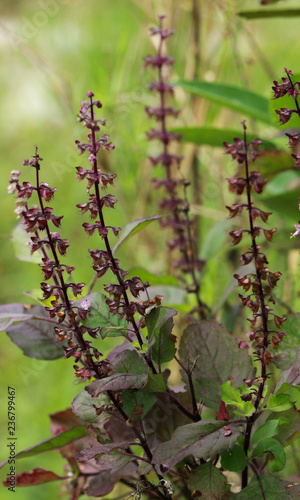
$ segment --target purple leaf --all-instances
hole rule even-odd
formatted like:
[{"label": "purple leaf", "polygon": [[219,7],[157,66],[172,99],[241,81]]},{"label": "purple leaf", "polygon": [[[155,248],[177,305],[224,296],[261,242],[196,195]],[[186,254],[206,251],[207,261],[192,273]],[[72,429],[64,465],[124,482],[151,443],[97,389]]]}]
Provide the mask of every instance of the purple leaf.
[{"label": "purple leaf", "polygon": [[[64,352],[60,344],[57,343],[55,331],[54,330],[55,322],[49,320],[49,315],[42,306],[34,306],[27,310],[32,317],[32,318],[21,323],[10,326],[6,331],[12,342],[16,344],[23,352],[26,356],[37,359],[48,360],[53,360],[64,356]],[[26,311],[24,307],[24,314]]]},{"label": "purple leaf", "polygon": [[147,374],[144,373],[142,374],[115,373],[108,377],[98,380],[94,381],[84,389],[93,397],[97,397],[100,393],[108,391],[118,391],[128,389],[140,389],[146,384],[147,380]]},{"label": "purple leaf", "polygon": [[[252,377],[254,371],[251,360],[246,349],[241,351],[238,346],[239,342],[233,335],[228,332],[224,326],[213,320],[199,322],[188,326],[184,332],[180,342],[179,353],[180,359],[184,362],[189,359],[193,362],[198,357],[193,374],[194,385],[197,399],[204,398],[204,404],[210,408],[218,410],[221,399],[220,385],[232,377],[232,384],[235,388],[243,384],[243,379],[247,379]],[[182,373],[183,380],[186,380],[186,375]]]},{"label": "purple leaf", "polygon": [[131,476],[137,471],[137,466],[132,460],[130,464],[129,462],[126,466],[112,474],[110,471],[106,471],[100,472],[96,475],[91,477],[87,482],[87,484],[84,489],[84,493],[89,496],[96,497],[103,496],[109,493],[113,489],[116,482],[123,477],[127,478]]},{"label": "purple leaf", "polygon": [[[96,446],[82,450],[75,455],[76,460],[79,462],[83,462],[94,458],[101,455],[105,455],[110,454],[112,450],[119,449],[125,449],[135,442],[130,442],[126,441],[128,442],[114,443],[107,444]],[[109,466],[105,468],[103,466],[103,470],[107,470],[111,468]],[[105,457],[106,460],[109,457]]]},{"label": "purple leaf", "polygon": [[[199,422],[185,425],[177,428],[169,441],[160,444],[153,450],[153,461],[156,465],[157,472],[166,472],[186,457],[191,455],[197,458],[207,459],[216,457],[218,453],[222,453],[227,449],[233,447],[236,441],[238,436],[242,434],[243,430],[243,426],[239,423],[235,423],[211,421],[201,421]],[[230,436],[224,427],[229,428],[231,432]],[[160,470],[160,465],[163,465],[163,471]]]}]

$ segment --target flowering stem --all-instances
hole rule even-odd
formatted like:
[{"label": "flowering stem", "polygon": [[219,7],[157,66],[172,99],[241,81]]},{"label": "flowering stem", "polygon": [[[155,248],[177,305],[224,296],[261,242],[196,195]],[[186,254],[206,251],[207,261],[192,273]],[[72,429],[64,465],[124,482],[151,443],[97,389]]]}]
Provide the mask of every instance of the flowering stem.
[{"label": "flowering stem", "polygon": [[[95,188],[95,192],[98,210],[100,223],[102,228],[105,228],[105,224],[101,202],[99,187],[99,180],[97,174],[97,158],[96,135],[93,127],[91,131],[92,137],[92,144],[94,151],[94,158],[92,164],[95,175],[97,179],[94,184]],[[114,258],[112,252],[108,238],[105,234],[104,239],[106,250],[109,256],[113,269],[113,271],[121,287],[124,300],[127,307],[129,307],[129,301],[124,282],[120,274]],[[140,346],[142,348],[143,343],[141,335],[138,327],[136,323],[134,318],[132,318],[131,322],[136,336]],[[94,111],[93,106],[92,97],[90,97],[91,108],[91,120],[94,121]]]},{"label": "flowering stem", "polygon": [[[261,374],[261,381],[258,387],[256,398],[254,403],[255,411],[247,420],[247,423],[244,436],[244,450],[246,457],[250,445],[251,433],[253,424],[257,417],[257,412],[259,404],[263,396],[263,392],[267,376],[266,372],[265,353],[268,347],[268,336],[269,332],[268,325],[268,315],[265,303],[265,296],[262,285],[261,272],[258,265],[259,253],[257,246],[252,214],[253,206],[251,198],[251,189],[248,156],[246,129],[245,123],[243,124],[244,130],[245,158],[246,187],[247,195],[247,207],[250,230],[251,244],[256,270],[256,278],[258,285],[258,295],[260,306],[262,323],[263,343],[260,352]],[[247,464],[245,468],[242,472],[242,489],[246,487],[248,483],[248,467]]]}]

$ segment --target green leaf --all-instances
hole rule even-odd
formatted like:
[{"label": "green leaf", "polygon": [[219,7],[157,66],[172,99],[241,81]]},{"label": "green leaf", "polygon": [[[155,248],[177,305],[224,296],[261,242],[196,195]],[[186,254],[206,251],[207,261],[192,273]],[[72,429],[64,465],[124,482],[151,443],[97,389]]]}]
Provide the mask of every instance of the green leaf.
[{"label": "green leaf", "polygon": [[151,299],[158,295],[163,297],[163,301],[166,306],[176,306],[176,309],[179,310],[183,307],[186,301],[187,293],[185,289],[178,286],[164,285],[156,285],[152,286],[147,290]]},{"label": "green leaf", "polygon": [[246,488],[245,488],[239,493],[232,496],[233,500],[257,500],[262,498],[262,494],[261,487],[263,490],[265,500],[293,500],[299,497],[300,491],[300,485],[287,481],[281,480],[273,476],[266,476],[260,475],[260,484],[257,479],[254,475]]},{"label": "green leaf", "polygon": [[137,276],[144,282],[148,281],[151,285],[151,287],[157,285],[168,285],[176,287],[178,283],[175,277],[171,276],[172,275],[163,276],[159,275],[157,276],[149,272],[145,269],[141,267],[137,267],[130,269],[127,276],[130,278]]},{"label": "green leaf", "polygon": [[[282,216],[287,216],[291,221],[297,221],[299,217],[298,199],[299,189],[295,190],[289,190],[281,194],[276,195],[272,196],[265,196],[261,197],[261,201],[265,206],[270,211],[279,213]],[[291,233],[294,229],[292,223],[291,224]],[[295,200],[295,203],[291,202],[291,200]]]},{"label": "green leaf", "polygon": [[233,86],[224,84],[201,81],[182,81],[177,81],[176,85],[181,87],[188,92],[198,95],[235,110],[242,114],[250,116],[270,124],[271,119],[268,107],[268,100],[264,97],[248,90]]},{"label": "green leaf", "polygon": [[226,403],[237,407],[239,411],[233,411],[238,415],[245,416],[249,416],[253,414],[255,410],[254,406],[252,405],[250,401],[242,401],[241,396],[237,390],[233,388],[231,380],[222,384],[221,389],[221,394],[222,400]]},{"label": "green leaf", "polygon": [[273,472],[279,471],[283,469],[286,463],[286,458],[284,449],[280,442],[273,438],[267,438],[260,441],[252,453],[252,457],[263,457],[266,453],[270,454],[269,469]]},{"label": "green leaf", "polygon": [[155,336],[155,332],[161,328],[161,326],[171,318],[177,314],[177,310],[167,307],[156,307],[150,311],[150,313],[146,315],[145,320],[148,332],[148,345],[149,347],[153,345],[156,339]]},{"label": "green leaf", "polygon": [[288,394],[270,394],[270,395],[267,402],[267,408],[265,409],[275,412],[279,412],[287,410],[293,407],[293,403],[290,400],[290,398]]},{"label": "green leaf", "polygon": [[235,405],[238,406],[242,406],[243,402],[241,398],[241,396],[237,390],[233,388],[232,383],[231,381],[228,381],[221,385],[221,392],[222,400],[227,404]]},{"label": "green leaf", "polygon": [[[41,306],[34,306],[29,309],[23,308],[24,315],[27,310],[31,317],[26,321],[9,326],[5,331],[13,343],[17,345],[27,357],[44,360],[52,360],[60,358],[64,356],[64,352],[60,344],[57,342],[54,327],[57,323],[49,318],[48,312]],[[6,306],[1,306],[1,308]]]},{"label": "green leaf", "polygon": [[220,220],[213,225],[209,230],[205,238],[201,249],[200,256],[201,259],[208,260],[215,257],[222,248],[224,248],[224,244],[228,236],[229,228],[233,227],[234,221],[229,218]]},{"label": "green leaf", "polygon": [[[281,426],[277,435],[276,434],[276,439],[283,444],[284,447],[288,446],[298,438],[300,433],[300,413],[294,407],[282,413],[282,417],[286,418],[289,422],[289,424],[283,425]],[[267,420],[267,422],[275,420],[278,420],[278,415],[275,413],[271,413]]]},{"label": "green leaf", "polygon": [[[232,334],[228,332],[224,326],[214,320],[207,320],[189,325],[182,334],[179,350],[179,356],[184,364],[188,358],[193,362],[197,359],[193,373],[193,379],[196,396],[198,400],[204,399],[204,405],[218,411],[221,398],[220,386],[232,376],[234,388],[243,384],[243,379],[252,377],[254,372],[251,359],[246,350],[240,350],[238,347],[238,340]],[[180,371],[186,384],[188,384],[187,377],[184,371]]]},{"label": "green leaf", "polygon": [[159,365],[163,363],[171,361],[175,357],[176,349],[173,338],[171,337],[171,333],[173,329],[174,323],[173,318],[169,318],[160,328],[155,331],[155,335],[156,341],[152,347],[151,352],[153,360]]},{"label": "green leaf", "polygon": [[[26,449],[16,454],[16,458],[18,459],[37,455],[44,452],[57,449],[62,447],[83,437],[86,436],[86,426],[78,426],[71,429],[65,431],[54,437],[52,437],[36,445]],[[7,461],[0,463],[0,467],[4,466],[7,462]]]},{"label": "green leaf", "polygon": [[[266,9],[252,10],[243,11],[237,12],[238,16],[243,17],[249,20],[256,19],[278,18],[291,17],[293,18],[300,15],[300,8],[295,8],[293,9],[272,9],[264,10]],[[273,0],[272,4],[276,2]]]},{"label": "green leaf", "polygon": [[201,493],[201,498],[206,499],[222,499],[225,492],[226,483],[226,479],[219,469],[209,462],[196,467],[189,475],[188,484],[190,491],[197,490]]},{"label": "green leaf", "polygon": [[35,251],[31,256],[30,252],[30,248],[27,244],[31,241],[29,233],[27,233],[23,224],[19,223],[11,232],[10,237],[14,254],[18,260],[32,263],[37,264],[42,264],[42,254],[40,250]]},{"label": "green leaf", "polygon": [[113,255],[114,255],[118,248],[128,239],[148,225],[154,221],[158,220],[163,216],[159,215],[155,215],[150,217],[138,219],[129,223],[124,226],[120,234],[120,237],[117,244],[114,247],[112,251]]},{"label": "green leaf", "polygon": [[93,292],[77,302],[76,304],[81,305],[84,301],[90,303],[90,311],[87,317],[86,321],[82,321],[83,325],[92,328],[100,327],[100,333],[103,340],[106,336],[111,337],[123,336],[123,332],[127,332],[128,325],[125,319],[121,319],[118,314],[114,315],[110,313],[108,305],[106,303],[106,296],[99,292]]},{"label": "green leaf", "polygon": [[247,463],[247,459],[244,451],[242,447],[236,444],[233,448],[224,452],[221,457],[221,466],[225,469],[236,472],[241,471],[245,468]]},{"label": "green leaf", "polygon": [[[207,145],[215,147],[220,147],[224,148],[223,142],[232,143],[234,138],[239,138],[243,139],[243,132],[242,128],[239,130],[234,130],[225,128],[223,129],[212,127],[179,127],[172,129],[172,132],[179,133],[183,134],[182,141],[185,142],[191,142],[200,146],[203,145]],[[277,148],[276,144],[270,141],[262,139],[261,150],[276,150]],[[249,142],[257,138],[257,135],[253,134],[246,134]]]},{"label": "green leaf", "polygon": [[[161,443],[153,450],[153,462],[159,467],[162,462],[168,471],[186,457],[191,455],[197,458],[207,459],[209,458],[213,459],[218,453],[222,453],[227,449],[233,447],[237,438],[242,432],[242,426],[233,422],[203,421],[178,427],[172,435],[172,437],[169,441]],[[227,428],[232,432],[228,435]]]},{"label": "green leaf", "polygon": [[269,420],[256,429],[257,430],[253,433],[252,440],[252,444],[254,444],[266,438],[270,438],[276,435],[280,430],[280,426],[284,424],[289,424],[290,422],[287,418],[283,417],[282,417],[271,420]]}]

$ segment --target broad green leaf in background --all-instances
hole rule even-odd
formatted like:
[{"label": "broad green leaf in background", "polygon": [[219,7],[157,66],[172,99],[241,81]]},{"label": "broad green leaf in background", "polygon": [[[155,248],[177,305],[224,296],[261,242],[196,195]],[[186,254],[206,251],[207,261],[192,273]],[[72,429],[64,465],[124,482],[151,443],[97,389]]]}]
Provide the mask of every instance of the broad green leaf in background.
[{"label": "broad green leaf in background", "polygon": [[150,217],[138,219],[129,223],[124,226],[120,234],[120,237],[117,243],[112,250],[113,256],[117,250],[124,242],[125,241],[132,236],[154,221],[160,220],[159,219],[163,216],[159,215],[155,215]]},{"label": "broad green leaf in background", "polygon": [[201,494],[201,498],[206,499],[218,499],[223,498],[225,491],[226,483],[226,479],[222,472],[210,462],[201,465],[192,470],[193,471],[189,474],[188,483],[189,487],[191,491],[198,490]]},{"label": "broad green leaf in background", "polygon": [[[294,162],[289,152],[279,148],[270,150],[270,149],[265,150],[262,148],[260,149],[261,155],[255,160],[255,169],[261,172],[261,176],[268,179],[270,181],[276,176],[282,172],[286,173],[288,171],[292,172],[293,178],[298,177],[294,170],[293,166]],[[271,182],[269,182],[264,189],[264,193],[269,191],[270,185],[271,187]]]},{"label": "broad green leaf in background", "polygon": [[[286,411],[281,414],[280,418],[285,418],[289,423],[286,422],[285,424],[280,426],[278,433],[276,435],[276,439],[283,444],[284,447],[288,446],[300,437],[300,412],[293,407]],[[266,422],[271,422],[278,419],[278,413],[272,412],[268,418]]]},{"label": "broad green leaf in background", "polygon": [[252,444],[254,444],[261,440],[275,436],[279,431],[281,425],[290,423],[288,419],[284,417],[280,417],[278,420],[278,418],[271,420],[269,420],[256,429],[257,430],[253,433],[252,440]]},{"label": "broad green leaf in background", "polygon": [[[63,432],[56,436],[50,438],[36,445],[26,449],[16,454],[17,459],[33,456],[48,451],[57,449],[62,447],[83,437],[86,436],[86,426],[77,426]],[[7,461],[0,463],[0,467],[4,466],[7,462]]]},{"label": "broad green leaf in background", "polygon": [[25,315],[27,310],[31,318],[26,321],[9,326],[5,331],[13,343],[17,345],[27,357],[44,360],[52,360],[60,358],[64,356],[64,352],[61,345],[57,341],[54,327],[59,324],[50,319],[47,311],[41,306],[34,306],[29,309],[22,308]]},{"label": "broad green leaf in background", "polygon": [[260,95],[245,89],[229,85],[217,83],[212,83],[204,81],[187,81],[181,80],[175,83],[189,93],[195,94],[213,101],[237,111],[243,115],[247,115],[255,118],[270,124],[271,119],[268,107],[268,99]]},{"label": "broad green leaf in background", "polygon": [[241,471],[245,468],[247,463],[247,459],[245,453],[243,449],[240,445],[236,444],[233,448],[224,452],[221,457],[221,466],[226,469],[230,471],[237,472]]},{"label": "broad green leaf in background", "polygon": [[42,264],[42,254],[40,250],[35,251],[31,256],[30,251],[30,247],[27,245],[30,241],[30,237],[29,233],[27,233],[23,224],[20,223],[11,231],[10,238],[15,256],[18,260],[32,263],[37,264]]},{"label": "broad green leaf in background", "polygon": [[230,229],[235,223],[232,219],[227,219],[218,220],[209,230],[204,240],[202,247],[201,246],[200,258],[206,260],[210,259],[215,257],[218,253],[224,246],[225,241],[228,237],[228,233]]},{"label": "broad green leaf in background", "polygon": [[147,270],[141,267],[135,267],[131,269],[130,269],[127,276],[130,278],[137,276],[143,281],[141,282],[147,282],[147,281],[152,285],[150,286],[157,285],[164,285],[177,286],[178,282],[176,278],[170,275],[162,276],[157,276],[151,273]]},{"label": "broad green leaf in background", "polygon": [[257,479],[255,475],[254,475],[246,488],[245,488],[239,493],[232,496],[233,500],[257,500],[262,498],[262,493],[261,488],[263,489],[264,495],[265,500],[293,500],[299,497],[300,491],[300,485],[291,481],[287,481],[281,480],[273,476],[268,476],[260,475],[260,483]]},{"label": "broad green leaf in background", "polygon": [[[264,10],[266,9],[253,10],[241,11],[237,13],[239,16],[245,18],[249,20],[254,19],[261,19],[276,18],[276,17],[280,18],[293,17],[300,16],[300,9],[298,8],[290,9],[274,9]],[[272,3],[275,3],[275,0],[273,0]],[[271,0],[268,1],[271,3]]]},{"label": "broad green leaf in background", "polygon": [[[222,453],[227,449],[233,447],[238,437],[242,432],[242,428],[241,424],[215,421],[207,421],[203,420],[200,422],[184,425],[176,429],[169,441],[160,444],[153,450],[153,461],[159,468],[161,463],[169,470],[186,457],[192,455],[197,458],[214,458],[217,454]],[[229,434],[227,428],[231,430]]]},{"label": "broad green leaf in background", "polygon": [[[277,212],[279,214],[283,217],[287,217],[290,221],[291,225],[291,232],[294,230],[293,225],[293,221],[297,222],[299,218],[299,212],[298,203],[299,189],[298,189],[285,192],[284,193],[272,196],[262,196],[261,201],[267,209],[273,212]],[[288,222],[286,220],[286,225]]]},{"label": "broad green leaf in background", "polygon": [[[200,146],[203,145],[207,145],[215,147],[220,147],[224,148],[223,142],[232,143],[234,138],[239,138],[243,139],[243,131],[242,126],[240,130],[223,129],[211,127],[180,127],[171,130],[174,132],[183,134],[182,141],[187,142],[191,142]],[[277,149],[276,143],[267,140],[262,139],[262,143],[260,149],[273,150]],[[258,136],[253,134],[247,134],[247,138],[249,142],[253,140],[258,138]]]},{"label": "broad green leaf in background", "polygon": [[[158,295],[163,297],[163,304],[170,307],[174,306],[179,311],[186,307],[186,299],[187,293],[185,289],[178,286],[166,285],[157,285],[151,286],[147,289],[147,291],[151,299]],[[143,292],[139,295],[143,300]],[[187,306],[189,311],[189,306]]]},{"label": "broad green leaf in background", "polygon": [[[228,332],[224,326],[214,320],[208,321],[208,320],[189,325],[185,330],[181,338],[179,350],[179,356],[183,363],[188,359],[193,362],[197,359],[193,373],[194,386],[197,400],[204,398],[204,405],[218,411],[221,399],[221,385],[231,377],[233,380],[233,386],[236,387],[243,384],[243,379],[252,377],[254,372],[251,359],[246,349],[242,350],[238,348],[238,339]],[[183,370],[182,373],[183,379],[187,385],[187,378]]]},{"label": "broad green leaf in background", "polygon": [[274,472],[282,470],[285,465],[286,461],[285,451],[283,447],[280,442],[273,438],[267,438],[260,441],[252,453],[252,458],[257,456],[262,457],[269,453],[270,459],[268,463],[270,471]]}]

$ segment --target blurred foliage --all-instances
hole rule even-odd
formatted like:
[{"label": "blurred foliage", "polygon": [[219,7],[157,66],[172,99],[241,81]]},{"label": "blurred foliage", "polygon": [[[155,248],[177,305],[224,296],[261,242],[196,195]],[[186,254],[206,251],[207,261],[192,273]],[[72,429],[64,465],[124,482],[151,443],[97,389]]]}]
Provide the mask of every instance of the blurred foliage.
[{"label": "blurred foliage", "polygon": [[[169,44],[169,52],[177,61],[171,80],[199,80],[237,86],[270,100],[272,81],[283,77],[283,67],[299,72],[300,41],[298,35],[298,18],[281,17],[247,20],[236,14],[242,11],[265,9],[258,0],[195,0],[200,12],[199,26],[195,25],[192,0],[41,0],[38,4],[33,0],[2,0],[0,25],[1,91],[0,99],[1,167],[0,179],[1,241],[0,266],[1,280],[0,303],[18,302],[31,303],[32,299],[21,292],[37,288],[42,275],[37,265],[15,260],[9,235],[16,223],[13,197],[7,195],[6,186],[12,169],[20,169],[24,158],[32,156],[36,142],[43,159],[42,180],[58,188],[53,206],[58,215],[64,214],[62,235],[71,241],[67,263],[76,266],[75,280],[88,282],[92,277],[88,248],[96,246],[96,238],[87,239],[81,227],[82,220],[75,205],[85,199],[83,188],[75,179],[75,166],[80,165],[73,141],[83,138],[83,131],[76,121],[76,114],[87,90],[93,90],[103,103],[102,117],[108,119],[107,131],[116,147],[115,152],[102,156],[103,168],[118,175],[115,184],[115,194],[118,200],[111,225],[122,226],[135,219],[158,214],[156,193],[151,189],[152,170],[146,157],[155,151],[156,145],[147,143],[144,132],[154,125],[145,118],[144,105],[155,105],[155,96],[146,91],[152,75],[142,69],[142,58],[153,51],[155,41],[148,38],[148,28],[156,24],[157,14],[166,13],[168,25],[176,31]],[[192,210],[199,222],[199,248],[208,260],[203,277],[203,297],[225,322],[237,332],[246,322],[236,306],[237,299],[231,275],[238,269],[240,252],[226,245],[228,226],[223,223],[228,214],[225,208],[232,200],[224,180],[234,174],[232,165],[221,149],[184,143],[182,150],[186,157],[183,168],[185,177],[195,181],[190,191]],[[71,363],[65,360],[43,362],[26,358],[3,333],[0,365],[4,375],[1,386],[1,442],[6,439],[6,383],[17,389],[17,422],[19,451],[49,436],[47,413],[66,408],[80,389],[72,384],[73,376]],[[299,240],[290,240],[289,235],[298,216],[299,173],[287,171],[264,195],[265,207],[275,211],[269,223],[278,230],[273,242],[266,251],[272,268],[285,274],[276,293],[283,310],[299,311]],[[243,114],[197,96],[191,96],[178,86],[175,95],[177,107],[183,109],[174,127],[202,127],[239,129]],[[121,247],[118,255],[124,268],[141,267],[155,276],[168,274],[163,236],[155,223]],[[268,125],[250,118],[248,122],[249,132],[272,142],[283,151],[275,162],[265,160],[264,167],[276,182],[276,172],[292,165],[284,137],[275,120]],[[56,499],[57,483],[16,490],[15,499]],[[62,462],[56,451],[39,459],[38,465],[62,473]],[[296,464],[291,451],[290,463],[283,472],[283,477],[296,474]],[[18,468],[18,472],[35,467],[37,460],[28,458]],[[298,7],[298,0],[286,0],[284,9]],[[272,2],[272,10],[283,8],[283,2]],[[199,52],[195,46],[195,29],[199,36]],[[6,460],[5,449],[1,446],[1,460]],[[31,180],[28,168],[22,179]],[[9,498],[10,492],[1,492],[1,498]],[[198,174],[192,166],[196,160]]]}]

